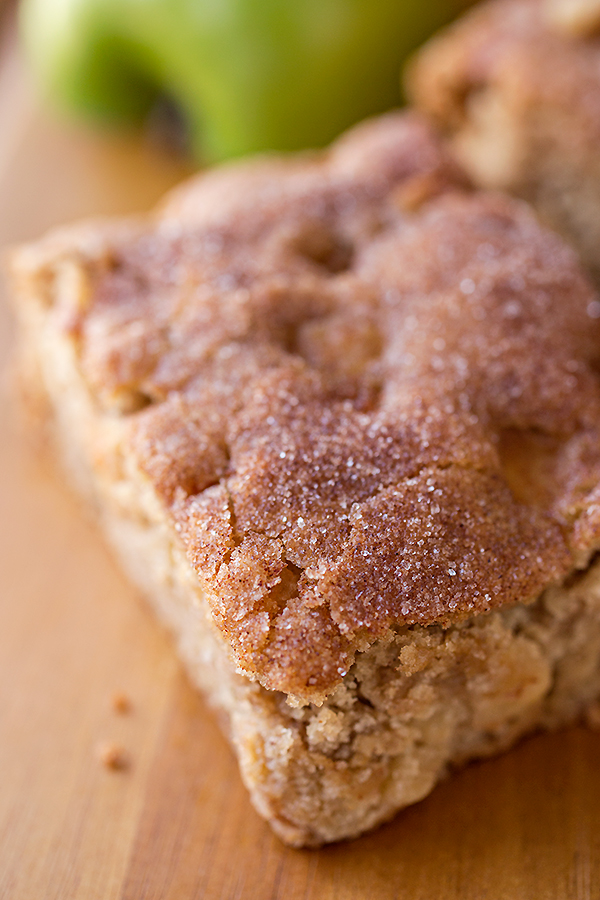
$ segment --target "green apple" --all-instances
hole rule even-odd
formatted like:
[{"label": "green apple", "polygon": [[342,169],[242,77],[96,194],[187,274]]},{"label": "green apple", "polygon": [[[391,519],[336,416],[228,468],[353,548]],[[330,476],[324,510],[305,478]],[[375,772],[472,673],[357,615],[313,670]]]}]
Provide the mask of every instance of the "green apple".
[{"label": "green apple", "polygon": [[405,56],[434,30],[450,19],[465,5],[465,0],[22,0],[21,25],[33,65],[45,90],[62,104],[112,120],[141,120],[161,95],[174,100],[184,116],[194,151],[202,159],[218,159],[261,150],[282,150],[323,145],[360,118],[399,104],[399,71]]}]

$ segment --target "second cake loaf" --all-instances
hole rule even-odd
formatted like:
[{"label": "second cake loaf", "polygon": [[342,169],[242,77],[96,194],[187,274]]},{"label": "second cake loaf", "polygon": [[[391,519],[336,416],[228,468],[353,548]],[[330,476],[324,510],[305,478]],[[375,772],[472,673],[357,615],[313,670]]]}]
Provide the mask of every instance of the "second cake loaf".
[{"label": "second cake loaf", "polygon": [[408,75],[408,92],[419,108],[431,115],[449,139],[454,152],[476,184],[508,191],[530,201],[544,220],[573,242],[598,281],[600,274],[600,34],[600,3],[596,0],[491,0],[478,6],[428,44],[418,56]]}]

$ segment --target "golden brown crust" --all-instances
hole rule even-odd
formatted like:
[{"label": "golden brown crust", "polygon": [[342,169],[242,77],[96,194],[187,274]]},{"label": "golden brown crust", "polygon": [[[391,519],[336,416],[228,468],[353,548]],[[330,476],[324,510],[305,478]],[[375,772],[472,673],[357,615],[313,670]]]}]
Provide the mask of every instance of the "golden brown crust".
[{"label": "golden brown crust", "polygon": [[143,472],[161,498],[241,670],[272,689],[319,701],[343,679],[357,652],[405,624],[451,623],[498,606],[532,600],[548,585],[562,580],[600,544],[600,391],[596,371],[600,305],[569,249],[539,226],[525,206],[500,196],[470,194],[426,128],[414,117],[391,116],[358,128],[322,157],[232,168],[197,180],[175,194],[153,221],[105,243],[101,252],[74,255],[87,280],[84,305],[57,297],[56,320],[70,330],[82,373],[99,404],[99,415],[131,414],[123,455]]}]

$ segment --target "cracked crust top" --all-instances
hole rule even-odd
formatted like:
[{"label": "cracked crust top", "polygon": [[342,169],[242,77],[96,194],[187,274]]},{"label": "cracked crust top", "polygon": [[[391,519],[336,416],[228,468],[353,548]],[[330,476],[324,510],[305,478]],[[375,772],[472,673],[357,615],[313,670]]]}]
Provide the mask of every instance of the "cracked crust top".
[{"label": "cracked crust top", "polygon": [[126,417],[128,437],[123,449],[157,492],[207,593],[215,618],[242,670],[268,687],[317,702],[338,684],[358,651],[404,624],[447,624],[504,604],[532,600],[547,584],[562,580],[600,544],[600,387],[597,374],[600,304],[569,250],[556,236],[542,230],[524,204],[500,196],[470,193],[421,120],[393,114],[355,129],[324,155],[253,163],[219,170],[178,189],[151,221],[76,230],[21,251],[15,267],[39,286],[57,275],[53,316],[75,343],[81,372],[103,415]]}]

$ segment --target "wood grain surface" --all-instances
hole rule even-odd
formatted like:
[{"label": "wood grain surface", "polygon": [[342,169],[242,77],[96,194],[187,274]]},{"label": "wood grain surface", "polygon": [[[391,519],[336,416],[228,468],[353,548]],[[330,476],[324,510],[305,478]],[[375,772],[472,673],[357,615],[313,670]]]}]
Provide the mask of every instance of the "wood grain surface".
[{"label": "wood grain surface", "polygon": [[[441,785],[429,798],[363,839],[317,851],[295,851],[282,846],[252,809],[238,777],[235,761],[211,716],[182,673],[167,638],[117,570],[101,540],[46,459],[35,454],[12,420],[4,397],[1,413],[0,483],[0,898],[114,900],[255,900],[563,900],[600,898],[600,735],[580,728],[531,738],[506,756],[470,766]],[[12,39],[3,46],[0,73],[0,244],[34,236],[50,225],[75,216],[145,208],[182,174],[182,165],[137,143],[82,131],[40,112]],[[124,749],[129,765],[120,771],[107,768],[99,759],[106,741]],[[10,320],[3,303],[0,319],[0,350],[5,361],[11,344]],[[116,691],[130,698],[131,710],[119,713],[112,703]]]}]

